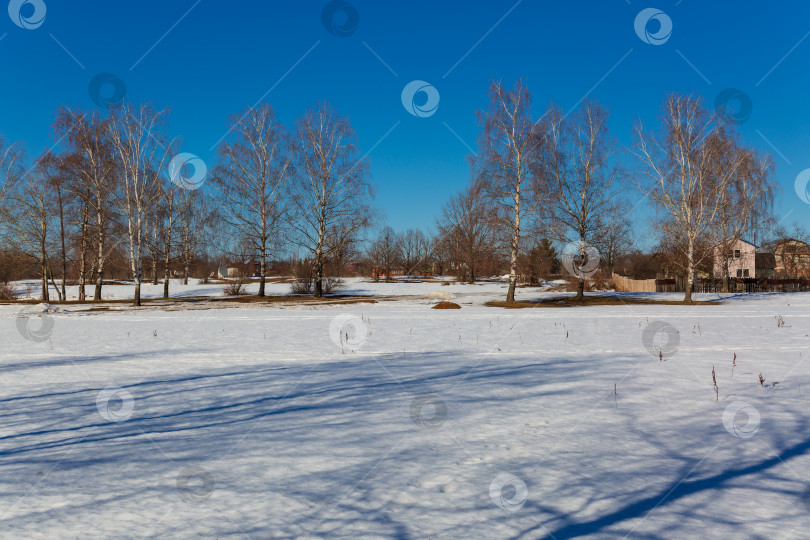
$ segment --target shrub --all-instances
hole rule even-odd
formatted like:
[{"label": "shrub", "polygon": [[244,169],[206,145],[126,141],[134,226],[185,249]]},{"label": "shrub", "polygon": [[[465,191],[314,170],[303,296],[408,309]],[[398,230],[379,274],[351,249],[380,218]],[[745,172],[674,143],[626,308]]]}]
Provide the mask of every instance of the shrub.
[{"label": "shrub", "polygon": [[14,287],[10,283],[6,282],[0,282],[0,300],[6,301],[10,301],[16,299],[16,295]]},{"label": "shrub", "polygon": [[298,295],[306,295],[311,294],[312,290],[312,279],[308,276],[304,277],[296,277],[291,284],[291,293]]},{"label": "shrub", "polygon": [[346,284],[341,278],[337,277],[335,278],[328,278],[324,279],[323,284],[323,294],[330,294],[335,293],[346,288]]},{"label": "shrub", "polygon": [[241,278],[239,278],[234,281],[228,284],[224,287],[223,291],[226,296],[238,296],[246,294],[245,281]]}]

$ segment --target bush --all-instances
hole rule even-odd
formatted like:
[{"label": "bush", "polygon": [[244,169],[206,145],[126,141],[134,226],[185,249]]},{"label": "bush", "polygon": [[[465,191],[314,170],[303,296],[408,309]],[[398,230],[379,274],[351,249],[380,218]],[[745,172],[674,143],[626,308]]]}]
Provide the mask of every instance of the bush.
[{"label": "bush", "polygon": [[226,296],[238,296],[246,294],[245,283],[243,279],[239,278],[224,287],[223,291]]},{"label": "bush", "polygon": [[592,278],[592,283],[590,289],[597,291],[606,291],[614,289],[615,287],[611,277],[609,277],[604,271],[598,271]]},{"label": "bush", "polygon": [[[573,276],[569,276],[565,278],[567,282],[566,290],[569,292],[577,292],[579,279]],[[591,280],[586,278],[584,285],[584,292],[591,292],[592,289],[591,284]]]},{"label": "bush", "polygon": [[312,278],[308,277],[296,277],[291,285],[291,293],[298,295],[307,295],[312,293]]},{"label": "bush", "polygon": [[16,299],[16,295],[14,287],[10,283],[6,282],[0,282],[0,300],[7,301],[11,301]]},{"label": "bush", "polygon": [[335,293],[341,290],[345,289],[346,285],[342,279],[338,277],[334,278],[325,278],[323,282],[323,294],[330,294]]},{"label": "bush", "polygon": [[[301,295],[306,295],[313,294],[315,282],[311,277],[296,277],[291,286],[291,290],[292,294]],[[330,294],[335,293],[345,288],[345,282],[340,278],[323,278],[323,294]]]}]

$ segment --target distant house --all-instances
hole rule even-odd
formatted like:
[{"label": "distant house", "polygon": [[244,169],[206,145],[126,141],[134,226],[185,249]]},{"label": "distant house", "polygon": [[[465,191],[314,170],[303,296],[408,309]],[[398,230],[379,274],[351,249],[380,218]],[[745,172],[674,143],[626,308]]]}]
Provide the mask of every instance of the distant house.
[{"label": "distant house", "polygon": [[810,245],[800,240],[790,238],[768,244],[768,248],[762,248],[744,240],[737,240],[723,257],[719,246],[714,248],[714,277],[718,279],[723,277],[723,267],[726,260],[728,262],[729,276],[733,278],[784,278],[793,279],[810,277]]},{"label": "distant house", "polygon": [[715,246],[713,260],[714,276],[717,280],[724,276],[724,266],[727,262],[730,277],[748,278],[757,276],[756,257],[758,246],[749,242],[740,239],[733,243],[726,253],[722,253],[722,246]]},{"label": "distant house", "polygon": [[777,277],[790,278],[805,278],[810,277],[810,245],[803,241],[792,238],[787,238],[776,243],[773,247],[773,252],[775,260],[775,273]]},{"label": "distant house", "polygon": [[[234,262],[225,267],[221,267],[218,271],[218,278],[248,277],[259,277],[261,269],[261,262],[258,260],[243,262]],[[266,262],[265,276],[276,276],[282,274],[282,269],[275,267],[270,260]]]}]

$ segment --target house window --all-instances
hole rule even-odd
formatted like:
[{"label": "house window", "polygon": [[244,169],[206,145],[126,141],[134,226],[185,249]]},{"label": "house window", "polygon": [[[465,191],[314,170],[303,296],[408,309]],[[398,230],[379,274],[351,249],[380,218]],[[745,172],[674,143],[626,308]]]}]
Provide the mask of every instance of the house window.
[{"label": "house window", "polygon": [[737,269],[736,273],[736,277],[742,277],[742,271],[741,269]]},{"label": "house window", "polygon": [[745,277],[749,277],[749,269],[744,269],[743,272],[743,276]]},{"label": "house window", "polygon": [[733,252],[733,258],[735,259],[739,259],[741,256],[741,252],[739,249],[735,249]]}]

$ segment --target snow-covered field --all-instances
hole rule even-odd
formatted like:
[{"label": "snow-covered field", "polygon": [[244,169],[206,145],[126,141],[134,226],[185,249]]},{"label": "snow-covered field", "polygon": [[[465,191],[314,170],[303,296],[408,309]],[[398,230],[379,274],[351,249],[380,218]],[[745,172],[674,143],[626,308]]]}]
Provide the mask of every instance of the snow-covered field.
[{"label": "snow-covered field", "polygon": [[[482,305],[506,292],[502,285],[378,284],[352,282],[347,292],[402,297],[371,304],[316,306],[210,305],[210,309],[82,311],[82,305],[33,315],[18,305],[0,305],[0,339],[3,344],[0,377],[0,535],[4,538],[609,538],[805,539],[810,522],[810,404],[810,294],[728,295],[723,305],[693,306],[634,305],[508,310]],[[453,296],[462,310],[429,310],[439,298]],[[183,295],[219,294],[221,286],[190,285]],[[519,300],[551,294],[519,288]],[[272,285],[269,294],[287,293],[288,285]],[[711,379],[715,367],[719,402]]]}]

